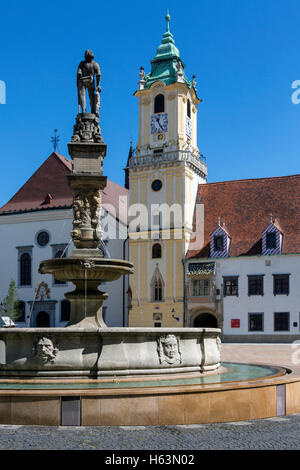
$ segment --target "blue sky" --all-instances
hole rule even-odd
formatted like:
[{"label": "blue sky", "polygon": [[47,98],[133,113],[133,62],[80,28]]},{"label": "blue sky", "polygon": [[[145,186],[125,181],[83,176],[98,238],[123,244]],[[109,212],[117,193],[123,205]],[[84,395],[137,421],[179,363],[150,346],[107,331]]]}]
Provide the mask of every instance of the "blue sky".
[{"label": "blue sky", "polygon": [[104,169],[106,176],[122,185],[130,138],[135,145],[138,134],[138,112],[137,99],[132,95],[137,87],[139,67],[143,65],[147,73],[165,29],[165,14],[168,7],[171,15],[170,28],[185,64],[188,77],[196,74],[198,94],[203,100],[198,112],[198,144],[200,152],[207,157],[208,182],[236,179],[286,175],[299,173],[300,121],[300,106],[292,103],[292,81],[300,79],[300,0],[202,0],[190,3],[175,0],[143,2],[137,1],[94,2],[70,1],[34,2],[2,2],[0,35],[1,53],[0,79],[6,83],[7,95],[5,105],[0,104],[0,151],[2,174],[0,196],[0,206],[8,200],[53,151],[50,139],[54,128],[58,129],[60,139],[59,150],[62,155],[68,156],[67,143],[70,139],[77,109],[76,70],[86,48],[92,49],[102,69],[101,122],[102,133],[108,148]]}]

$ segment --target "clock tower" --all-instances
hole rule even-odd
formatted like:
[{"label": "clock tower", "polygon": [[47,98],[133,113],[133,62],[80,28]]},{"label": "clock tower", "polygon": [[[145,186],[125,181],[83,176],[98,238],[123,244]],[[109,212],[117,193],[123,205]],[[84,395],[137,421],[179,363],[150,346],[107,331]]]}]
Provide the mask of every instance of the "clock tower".
[{"label": "clock tower", "polygon": [[180,327],[184,325],[184,293],[182,260],[185,256],[193,229],[193,217],[198,184],[206,183],[207,169],[197,146],[197,107],[201,101],[197,96],[195,76],[191,81],[187,78],[184,65],[169,28],[170,15],[166,14],[167,27],[155,56],[151,62],[151,70],[147,75],[142,66],[140,70],[138,88],[135,94],[139,102],[139,136],[136,148],[136,154],[129,157],[127,169],[129,176],[130,198],[130,216],[139,214],[139,218],[135,217],[135,224],[131,221],[129,225],[129,256],[135,267],[135,273],[130,280],[132,298],[129,313],[129,326],[143,326]]}]

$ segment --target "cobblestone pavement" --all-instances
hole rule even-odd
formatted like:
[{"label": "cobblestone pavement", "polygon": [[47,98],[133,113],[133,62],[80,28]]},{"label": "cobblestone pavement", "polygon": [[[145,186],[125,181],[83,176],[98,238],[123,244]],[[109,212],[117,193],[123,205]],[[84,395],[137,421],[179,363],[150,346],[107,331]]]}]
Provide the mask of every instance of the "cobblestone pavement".
[{"label": "cobblestone pavement", "polygon": [[134,427],[121,426],[105,427],[57,427],[20,426],[0,425],[0,450],[112,450],[116,451],[121,450],[208,450],[213,449],[217,450],[228,449],[234,450],[241,449],[247,450],[260,449],[275,449],[300,450],[300,414],[290,416],[243,422],[201,425]]}]

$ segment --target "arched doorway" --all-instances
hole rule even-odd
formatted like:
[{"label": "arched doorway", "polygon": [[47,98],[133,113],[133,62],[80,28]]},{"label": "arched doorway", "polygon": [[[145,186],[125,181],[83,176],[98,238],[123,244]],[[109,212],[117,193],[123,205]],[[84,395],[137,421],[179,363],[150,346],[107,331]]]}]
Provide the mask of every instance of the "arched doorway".
[{"label": "arched doorway", "polygon": [[50,318],[47,312],[43,311],[41,311],[37,314],[36,321],[36,327],[50,327]]},{"label": "arched doorway", "polygon": [[216,328],[218,327],[217,323],[217,319],[213,314],[207,313],[200,313],[194,320],[194,327],[199,327]]}]

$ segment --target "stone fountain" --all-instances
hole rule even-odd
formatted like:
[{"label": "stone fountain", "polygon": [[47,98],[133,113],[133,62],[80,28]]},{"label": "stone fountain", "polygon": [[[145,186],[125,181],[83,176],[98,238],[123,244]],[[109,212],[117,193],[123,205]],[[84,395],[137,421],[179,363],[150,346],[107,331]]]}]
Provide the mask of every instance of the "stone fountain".
[{"label": "stone fountain", "polygon": [[[103,174],[103,163],[107,147],[103,140],[99,124],[100,90],[101,72],[92,52],[87,49],[84,60],[78,65],[77,78],[79,112],[74,126],[73,135],[68,147],[72,162],[72,171],[68,178],[68,183],[73,193],[73,229],[71,235],[75,247],[68,258],[44,260],[38,269],[41,274],[51,274],[58,280],[72,282],[76,289],[65,295],[71,306],[70,323],[64,328],[43,328],[13,329],[0,333],[0,376],[23,377],[78,377],[145,376],[170,373],[203,372],[217,369],[220,364],[219,337],[220,329],[184,328],[180,329],[152,328],[107,328],[102,316],[102,304],[108,295],[98,289],[102,282],[116,281],[120,276],[133,273],[133,265],[128,261],[105,258],[99,247],[103,235],[100,222],[101,202],[101,191],[105,188],[107,179]],[[91,111],[86,113],[86,88],[88,92]]]},{"label": "stone fountain", "polygon": [[[102,138],[99,123],[100,91],[100,69],[91,51],[86,51],[85,58],[78,67],[77,78],[79,109],[71,142],[67,145],[72,161],[72,171],[68,178],[69,185],[73,192],[73,224],[72,237],[75,247],[68,258],[46,260],[40,263],[39,273],[52,274],[57,280],[73,282],[75,289],[65,295],[71,305],[70,323],[64,328],[22,328],[0,329],[0,424],[60,425],[142,425],[189,424],[203,422],[220,422],[276,416],[300,411],[300,376],[291,373],[289,377],[285,368],[258,365],[229,363],[220,365],[220,329],[205,328],[107,328],[102,316],[102,304],[108,295],[98,289],[101,283],[117,280],[121,276],[133,273],[133,264],[124,260],[106,259],[99,247],[102,235],[100,222],[101,192],[106,187],[106,178],[103,174],[103,160],[106,154],[106,145]],[[89,95],[91,112],[87,114],[85,98],[87,88]]]}]

